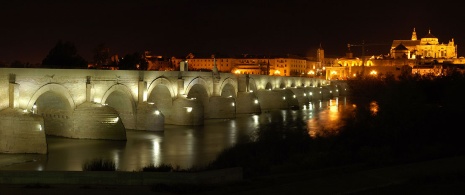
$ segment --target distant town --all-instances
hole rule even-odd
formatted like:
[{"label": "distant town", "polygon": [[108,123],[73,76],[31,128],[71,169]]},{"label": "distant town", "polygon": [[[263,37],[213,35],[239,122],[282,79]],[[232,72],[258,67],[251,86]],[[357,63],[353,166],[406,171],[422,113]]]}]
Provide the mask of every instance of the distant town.
[{"label": "distant town", "polygon": [[[452,38],[446,43],[440,43],[438,38],[433,35],[430,30],[418,39],[416,29],[413,29],[411,39],[405,40],[393,40],[389,53],[385,54],[366,56],[363,52],[372,44],[363,42],[359,44],[347,44],[346,56],[326,58],[324,53],[324,49],[320,46],[310,52],[309,56],[301,56],[289,54],[275,55],[242,54],[233,56],[215,53],[189,53],[182,57],[168,57],[155,54],[150,51],[146,51],[139,53],[128,54],[124,56],[110,55],[110,50],[102,44],[94,50],[93,62],[89,63],[77,54],[73,43],[59,41],[40,64],[30,64],[17,61],[8,64],[0,62],[1,67],[20,68],[76,68],[122,70],[176,71],[211,71],[215,66],[219,72],[241,74],[254,74],[283,76],[316,77],[332,80],[343,80],[360,75],[370,75],[380,77],[390,75],[397,76],[406,71],[413,74],[437,76],[444,75],[451,70],[464,71],[465,57],[457,57],[457,46]],[[352,50],[362,49],[362,56],[354,56]]]}]

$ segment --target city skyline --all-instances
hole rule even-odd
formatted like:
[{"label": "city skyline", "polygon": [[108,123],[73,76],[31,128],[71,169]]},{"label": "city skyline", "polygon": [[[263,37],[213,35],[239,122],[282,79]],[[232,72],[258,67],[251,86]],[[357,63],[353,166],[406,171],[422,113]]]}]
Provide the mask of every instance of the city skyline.
[{"label": "city skyline", "polygon": [[[175,56],[182,57],[192,52],[229,54],[234,55],[246,53],[253,54],[286,54],[307,55],[312,50],[320,46],[324,49],[326,56],[344,56],[347,49],[347,43],[359,44],[363,41],[368,44],[377,44],[366,48],[366,55],[387,54],[394,39],[408,40],[414,27],[420,39],[429,32],[439,38],[439,43],[446,43],[453,38],[458,46],[458,56],[464,56],[465,52],[460,49],[465,43],[465,37],[460,37],[465,31],[460,25],[461,19],[457,15],[459,8],[445,2],[431,9],[431,5],[417,2],[394,2],[381,6],[372,4],[368,1],[334,2],[317,2],[294,0],[278,3],[254,0],[250,1],[170,1],[100,1],[52,2],[42,1],[4,2],[0,3],[0,19],[3,29],[0,38],[0,62],[9,63],[15,60],[32,63],[40,63],[59,40],[75,43],[78,53],[88,61],[92,61],[93,50],[102,42],[110,49],[110,53],[122,56],[135,52],[150,51],[154,54],[168,57]],[[359,55],[361,48],[353,48],[354,55]]]}]

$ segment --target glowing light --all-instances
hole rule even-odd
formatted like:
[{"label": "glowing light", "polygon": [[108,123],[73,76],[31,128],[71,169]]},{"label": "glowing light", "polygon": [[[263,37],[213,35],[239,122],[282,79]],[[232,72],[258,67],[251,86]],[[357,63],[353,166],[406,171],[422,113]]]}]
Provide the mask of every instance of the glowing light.
[{"label": "glowing light", "polygon": [[253,91],[254,90],[250,90],[248,91],[252,93]]},{"label": "glowing light", "polygon": [[283,97],[283,100],[287,99],[285,98],[287,97]]},{"label": "glowing light", "polygon": [[313,93],[311,92],[309,92],[309,94],[311,97]]},{"label": "glowing light", "polygon": [[38,127],[39,131],[42,131],[43,130],[42,125],[39,124]]},{"label": "glowing light", "polygon": [[304,93],[303,96],[306,96],[306,93]]},{"label": "glowing light", "polygon": [[311,70],[306,74],[310,75],[314,75],[316,73],[312,70]]},{"label": "glowing light", "polygon": [[278,70],[277,69],[274,73],[274,75],[280,75],[280,71]]},{"label": "glowing light", "polygon": [[117,123],[119,121],[119,117],[117,117],[114,119],[114,123]]},{"label": "glowing light", "polygon": [[296,95],[293,95],[293,98],[296,98]]},{"label": "glowing light", "polygon": [[236,103],[232,102],[232,106],[235,106],[235,104]]},{"label": "glowing light", "polygon": [[372,76],[377,75],[377,71],[373,70],[370,72],[370,75],[374,75]]},{"label": "glowing light", "polygon": [[185,108],[187,112],[192,112],[193,108],[191,107],[183,107]]},{"label": "glowing light", "polygon": [[233,73],[238,74],[240,74],[240,72],[241,71],[237,70]]},{"label": "glowing light", "polygon": [[254,101],[255,104],[258,104],[259,101],[256,99]]},{"label": "glowing light", "polygon": [[148,104],[153,105],[155,104],[152,102],[148,102]]},{"label": "glowing light", "polygon": [[227,97],[231,98],[234,96],[231,95]]},{"label": "glowing light", "polygon": [[160,113],[157,109],[155,112],[155,115],[159,115]]}]

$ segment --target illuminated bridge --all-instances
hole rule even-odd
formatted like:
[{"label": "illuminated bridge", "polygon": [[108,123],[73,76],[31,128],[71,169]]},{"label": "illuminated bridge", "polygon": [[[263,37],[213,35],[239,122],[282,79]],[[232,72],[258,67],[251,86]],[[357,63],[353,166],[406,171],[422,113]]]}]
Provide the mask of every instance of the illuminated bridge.
[{"label": "illuminated bridge", "polygon": [[46,135],[52,135],[72,138],[126,140],[126,129],[153,131],[164,131],[164,124],[183,125],[203,125],[204,119],[223,118],[233,118],[238,114],[258,113],[273,109],[289,109],[302,108],[312,101],[330,98],[345,94],[345,87],[322,79],[303,77],[285,77],[261,75],[238,75],[229,73],[207,72],[172,71],[105,70],[83,69],[34,69],[0,68],[0,153],[47,153]]}]

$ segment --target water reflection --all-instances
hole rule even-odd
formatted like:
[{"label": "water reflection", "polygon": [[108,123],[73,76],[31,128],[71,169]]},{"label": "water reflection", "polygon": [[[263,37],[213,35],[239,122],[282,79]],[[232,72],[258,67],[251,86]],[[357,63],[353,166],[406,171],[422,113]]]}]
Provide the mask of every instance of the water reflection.
[{"label": "water reflection", "polygon": [[253,141],[257,130],[260,125],[270,123],[275,121],[298,120],[306,121],[310,136],[324,135],[334,133],[338,127],[342,125],[341,117],[353,107],[344,99],[335,98],[327,101],[313,102],[307,105],[301,110],[277,110],[264,112],[257,115],[249,114],[239,115],[234,119],[222,119],[206,120],[203,126],[183,126],[165,125],[165,130],[161,132],[136,131],[132,130],[127,131],[127,141],[93,140],[82,140],[48,136],[48,155],[32,154],[0,154],[0,170],[26,170],[49,171],[53,170],[70,171],[81,171],[84,163],[89,160],[96,159],[109,159],[114,161],[118,170],[125,171],[137,171],[148,165],[170,164],[182,168],[205,165],[215,159],[221,151],[237,144]]},{"label": "water reflection", "polygon": [[350,105],[344,97],[341,103],[339,102],[339,98],[335,98],[325,102],[319,102],[317,107],[314,105],[311,106],[316,108],[314,110],[314,116],[308,119],[307,123],[307,127],[309,134],[311,137],[335,135],[339,132],[340,127],[344,126],[344,122],[343,118],[349,114],[355,107],[355,105]]}]

